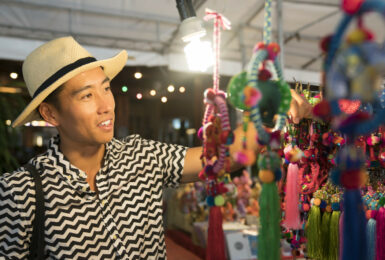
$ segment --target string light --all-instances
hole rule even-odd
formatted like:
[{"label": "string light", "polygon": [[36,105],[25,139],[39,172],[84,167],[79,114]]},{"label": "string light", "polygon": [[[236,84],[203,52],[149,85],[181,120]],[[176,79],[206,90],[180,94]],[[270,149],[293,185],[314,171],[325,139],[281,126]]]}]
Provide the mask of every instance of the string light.
[{"label": "string light", "polygon": [[143,96],[142,95],[141,93],[137,93],[136,98],[139,100],[141,100]]},{"label": "string light", "polygon": [[14,72],[12,72],[11,74],[10,72],[10,77],[13,79],[17,79],[18,77],[18,73]]},{"label": "string light", "polygon": [[155,91],[154,89],[150,91],[150,95],[153,96],[157,95],[156,94],[156,89]]},{"label": "string light", "polygon": [[11,119],[10,121],[9,119],[5,121],[5,124],[8,126],[10,126],[12,122],[11,123]]},{"label": "string light", "polygon": [[162,103],[166,103],[167,101],[167,97],[163,96],[162,98],[161,96],[161,101]]},{"label": "string light", "polygon": [[169,91],[167,92],[171,92],[170,93],[175,91],[175,87],[173,85],[169,85],[167,89]]},{"label": "string light", "polygon": [[122,86],[122,92],[124,92],[124,93],[128,91],[128,87],[126,86]]},{"label": "string light", "polygon": [[141,72],[137,71],[136,73],[135,71],[134,77],[137,79],[141,79],[143,75],[142,74]]},{"label": "string light", "polygon": [[184,86],[180,86],[179,88],[179,92],[182,93],[184,93],[186,90]]}]

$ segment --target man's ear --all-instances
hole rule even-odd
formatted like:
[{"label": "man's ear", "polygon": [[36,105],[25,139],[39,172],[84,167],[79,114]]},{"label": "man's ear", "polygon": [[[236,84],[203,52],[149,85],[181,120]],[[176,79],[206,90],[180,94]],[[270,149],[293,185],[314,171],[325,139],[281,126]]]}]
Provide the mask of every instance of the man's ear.
[{"label": "man's ear", "polygon": [[58,112],[56,108],[52,105],[48,103],[44,102],[42,102],[39,107],[38,109],[39,109],[40,114],[45,121],[56,127],[57,126],[59,126],[58,116]]}]

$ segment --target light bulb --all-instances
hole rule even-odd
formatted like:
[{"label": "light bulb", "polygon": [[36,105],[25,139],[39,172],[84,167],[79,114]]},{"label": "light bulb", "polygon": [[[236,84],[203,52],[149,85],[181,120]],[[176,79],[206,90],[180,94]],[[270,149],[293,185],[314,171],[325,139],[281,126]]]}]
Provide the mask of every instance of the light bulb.
[{"label": "light bulb", "polygon": [[141,97],[143,97],[141,93],[137,93],[136,98],[139,100],[143,98]]},{"label": "light bulb", "polygon": [[214,62],[214,58],[213,53],[210,42],[204,41],[206,42],[200,41],[200,38],[196,38],[193,40],[185,46],[184,50],[186,57],[187,63],[190,70],[195,71],[199,71],[203,72],[207,70],[210,66],[212,66]]},{"label": "light bulb", "polygon": [[184,86],[180,86],[179,88],[179,92],[182,93],[184,93],[186,90]]},{"label": "light bulb", "polygon": [[157,95],[156,94],[156,89],[155,91],[154,89],[150,91],[150,95],[153,96]]},{"label": "light bulb", "polygon": [[162,103],[166,103],[167,101],[167,97],[163,96],[162,98],[161,96],[161,101]]}]

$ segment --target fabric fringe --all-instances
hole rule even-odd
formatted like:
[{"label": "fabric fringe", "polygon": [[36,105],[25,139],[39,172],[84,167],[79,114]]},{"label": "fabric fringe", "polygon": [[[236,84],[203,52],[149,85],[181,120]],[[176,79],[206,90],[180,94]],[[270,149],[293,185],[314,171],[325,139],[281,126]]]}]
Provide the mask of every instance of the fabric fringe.
[{"label": "fabric fringe", "polygon": [[317,206],[313,205],[311,208],[306,228],[307,246],[308,255],[310,258],[319,259],[321,258],[321,215],[320,208]]},{"label": "fabric fringe", "polygon": [[343,249],[342,260],[361,260],[366,259],[367,248],[366,245],[366,219],[365,214],[363,208],[363,203],[361,197],[360,190],[356,189],[354,190],[345,190],[343,204],[344,211],[343,242]]},{"label": "fabric fringe", "polygon": [[322,248],[321,255],[321,259],[327,260],[329,256],[329,244],[330,232],[330,228],[331,212],[327,212],[325,211],[322,216],[321,227],[321,242]]},{"label": "fabric fringe", "polygon": [[209,219],[208,234],[207,243],[206,256],[206,260],[226,260],[225,251],[225,245],[223,229],[222,224],[222,217],[221,208],[217,206],[210,207]]},{"label": "fabric fringe", "polygon": [[339,242],[339,225],[341,212],[339,211],[333,211],[331,215],[330,225],[329,240],[329,258],[327,259],[334,260],[338,260],[339,258],[339,247],[340,249]]},{"label": "fabric fringe", "polygon": [[368,247],[367,260],[375,260],[376,258],[376,220],[372,218],[370,218],[367,224],[367,241]]},{"label": "fabric fringe", "polygon": [[299,229],[301,228],[299,208],[299,202],[298,179],[298,174],[299,170],[297,164],[290,163],[288,167],[287,174],[286,188],[285,205],[285,219],[283,224],[286,228],[291,229]]},{"label": "fabric fringe", "polygon": [[279,200],[276,183],[272,182],[273,183],[263,183],[260,198],[260,220],[261,224],[259,232],[258,243],[258,260],[277,260],[281,259],[280,254],[280,211]]}]

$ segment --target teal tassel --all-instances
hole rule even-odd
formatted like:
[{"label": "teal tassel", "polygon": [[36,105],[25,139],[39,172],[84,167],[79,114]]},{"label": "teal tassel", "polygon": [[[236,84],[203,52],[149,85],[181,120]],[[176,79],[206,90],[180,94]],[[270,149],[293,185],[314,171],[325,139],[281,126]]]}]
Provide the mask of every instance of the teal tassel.
[{"label": "teal tassel", "polygon": [[331,217],[330,223],[329,242],[329,258],[327,259],[334,260],[338,260],[339,258],[339,246],[340,248],[339,241],[339,225],[341,212],[339,211],[333,211]]},{"label": "teal tassel", "polygon": [[375,220],[371,218],[367,223],[367,241],[368,247],[367,260],[375,260],[376,258],[376,220]]},{"label": "teal tassel", "polygon": [[280,253],[280,213],[279,200],[276,183],[272,182],[273,183],[263,183],[260,198],[260,218],[261,226],[259,231],[258,244],[258,260],[281,260]]},{"label": "teal tassel", "polygon": [[308,256],[311,258],[317,259],[321,259],[321,217],[320,208],[317,206],[313,205],[311,208],[310,212],[306,229],[307,245]]}]

